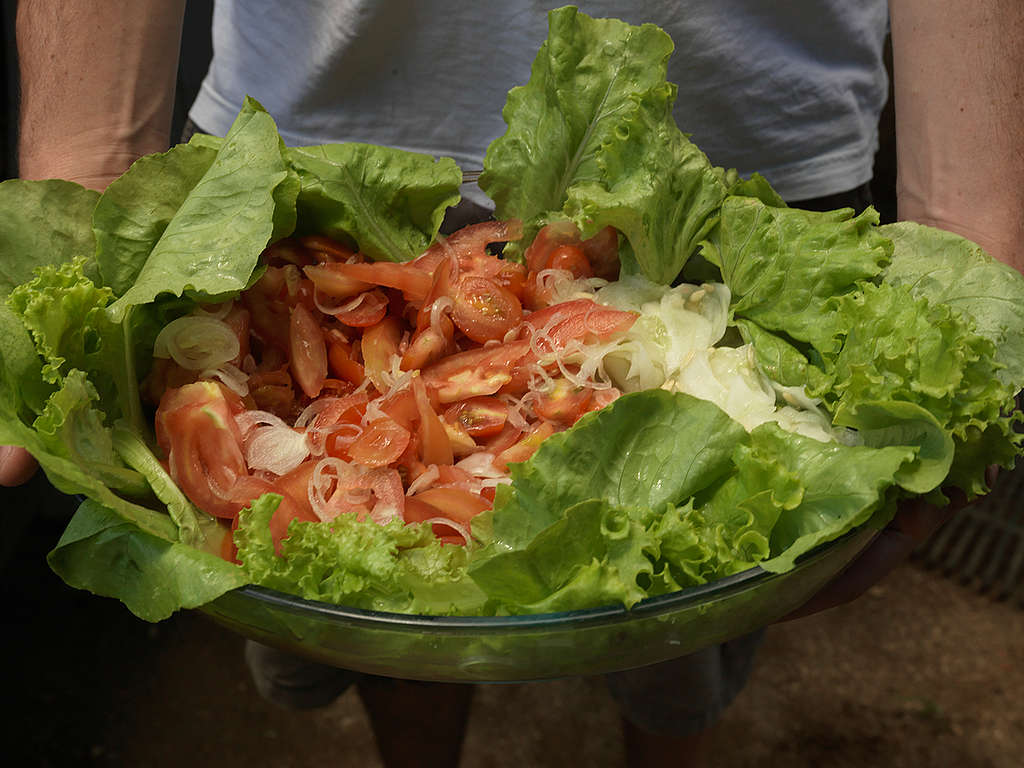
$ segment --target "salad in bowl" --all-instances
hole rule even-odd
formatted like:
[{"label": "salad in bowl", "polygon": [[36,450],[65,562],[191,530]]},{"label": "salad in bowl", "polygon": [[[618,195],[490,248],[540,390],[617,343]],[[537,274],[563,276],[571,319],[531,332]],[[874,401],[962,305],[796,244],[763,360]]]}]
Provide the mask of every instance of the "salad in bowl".
[{"label": "salad in bowl", "polygon": [[1024,384],[1024,277],[957,235],[906,222],[880,226],[874,210],[813,212],[788,207],[765,180],[715,167],[671,118],[675,89],[664,77],[672,41],[657,27],[590,18],[567,7],[554,12],[528,84],[511,89],[503,114],[509,129],[488,148],[478,188],[494,203],[493,219],[440,235],[444,213],[459,201],[464,172],[452,161],[361,143],[286,148],[268,112],[249,98],[226,137],[199,135],[167,152],[142,158],[100,195],[64,180],[0,184],[0,246],[7,264],[0,344],[0,442],[27,447],[58,489],[83,499],[49,561],[67,583],[118,599],[145,620],[159,621],[179,609],[209,606],[244,586],[378,615],[502,618],[636,606],[752,572],[785,574],[824,543],[884,525],[908,496],[944,503],[943,489],[958,488],[970,499],[986,492],[986,466],[1011,466],[1021,450],[1013,399]]}]

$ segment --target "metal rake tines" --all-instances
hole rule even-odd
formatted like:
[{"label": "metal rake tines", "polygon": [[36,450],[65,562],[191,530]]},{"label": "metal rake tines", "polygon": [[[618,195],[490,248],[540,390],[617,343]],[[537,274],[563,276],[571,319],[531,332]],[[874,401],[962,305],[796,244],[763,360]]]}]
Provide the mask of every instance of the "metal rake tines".
[{"label": "metal rake tines", "polygon": [[996,599],[1007,601],[1024,608],[1024,461],[1003,477],[991,494],[955,516],[915,553],[915,558],[924,565]]}]

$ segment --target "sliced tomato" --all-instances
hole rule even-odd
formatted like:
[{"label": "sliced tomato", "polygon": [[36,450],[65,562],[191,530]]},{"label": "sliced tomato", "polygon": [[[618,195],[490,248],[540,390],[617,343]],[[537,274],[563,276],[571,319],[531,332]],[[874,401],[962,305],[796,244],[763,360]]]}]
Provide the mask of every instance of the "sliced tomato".
[{"label": "sliced tomato", "polygon": [[501,221],[485,221],[463,227],[448,236],[441,238],[411,263],[432,273],[445,256],[454,256],[465,269],[473,272],[473,262],[482,257],[495,258],[487,253],[487,247],[492,244],[518,240],[522,235],[522,223],[517,218]]},{"label": "sliced tomato", "polygon": [[544,440],[556,432],[554,425],[546,421],[540,421],[533,425],[518,441],[495,456],[494,466],[506,472],[508,463],[516,463],[528,460],[539,447]]},{"label": "sliced tomato", "polygon": [[500,286],[489,278],[473,274],[465,274],[458,279],[453,295],[452,319],[457,327],[469,338],[481,344],[491,340],[501,340],[510,331],[518,326],[522,319],[522,307],[518,298],[510,291]]},{"label": "sliced tomato", "polygon": [[188,498],[207,514],[231,519],[240,509],[233,497],[233,490],[239,479],[248,476],[248,468],[244,458],[241,435],[234,418],[243,408],[241,401],[228,395],[229,390],[214,382],[200,381],[165,393],[157,410],[155,424],[158,443],[167,457],[169,473]]},{"label": "sliced tomato", "polygon": [[563,244],[554,248],[550,255],[549,268],[568,271],[575,279],[593,277],[593,270],[586,256],[582,245],[570,244]]},{"label": "sliced tomato", "polygon": [[410,441],[410,431],[391,418],[382,418],[369,423],[348,447],[348,454],[352,461],[367,467],[385,467],[396,461],[404,452]]},{"label": "sliced tomato", "polygon": [[310,311],[301,304],[297,304],[291,311],[289,334],[290,346],[290,368],[293,376],[307,397],[314,398],[319,395],[328,372],[327,352],[322,330]]},{"label": "sliced tomato", "polygon": [[618,279],[620,270],[619,249],[619,233],[614,227],[608,226],[601,230],[594,236],[583,241],[582,245],[586,256],[595,276],[603,279],[612,281]]},{"label": "sliced tomato", "polygon": [[535,273],[551,267],[551,257],[556,248],[563,245],[578,245],[580,241],[579,232],[574,223],[567,221],[557,221],[542,227],[531,244],[524,253],[527,269],[531,272]]},{"label": "sliced tomato", "polygon": [[307,267],[303,270],[321,295],[338,299],[350,298],[370,290],[374,287],[372,283],[354,278],[349,275],[338,270],[335,264],[322,264]]},{"label": "sliced tomato", "polygon": [[468,527],[475,516],[491,507],[490,503],[478,494],[471,491],[458,488],[442,487],[433,487],[420,492],[410,497],[439,511],[442,516]]},{"label": "sliced tomato", "polygon": [[597,303],[589,299],[580,299],[559,303],[529,314],[525,320],[524,336],[528,337],[536,334],[535,345],[544,353],[563,346],[570,341],[579,341],[586,343],[609,340],[627,331],[637,319],[637,313],[614,309]]},{"label": "sliced tomato", "polygon": [[364,331],[361,343],[361,350],[365,375],[381,394],[388,391],[388,387],[383,375],[391,371],[392,365],[391,360],[398,352],[403,330],[400,318],[393,316],[386,316],[378,323],[368,328]]},{"label": "sliced tomato", "polygon": [[494,394],[512,379],[512,368],[531,351],[529,340],[519,340],[509,343],[469,350],[452,355],[423,370],[423,377],[428,386],[437,393],[440,403],[452,403],[476,396]]},{"label": "sliced tomato", "polygon": [[403,355],[400,367],[406,371],[424,368],[433,363],[438,361],[455,350],[453,342],[454,332],[454,325],[447,315],[441,314],[438,319],[436,326],[428,325],[414,333],[408,347]]},{"label": "sliced tomato", "polygon": [[434,410],[428,396],[422,376],[413,374],[411,385],[419,417],[419,427],[418,432],[420,440],[421,458],[425,464],[452,464],[454,460],[453,449],[443,423]]},{"label": "sliced tomato", "polygon": [[351,346],[340,342],[332,342],[328,349],[328,365],[329,371],[339,378],[358,386],[365,380],[364,366],[351,358]]},{"label": "sliced tomato", "polygon": [[553,386],[548,390],[538,394],[532,405],[535,413],[544,419],[567,426],[573,425],[582,415],[590,410],[590,404],[593,398],[594,390],[576,386],[564,378],[554,379]]},{"label": "sliced tomato", "polygon": [[502,401],[496,397],[488,396],[480,396],[467,399],[457,403],[448,408],[444,414],[445,420],[450,423],[459,423],[471,437],[488,437],[499,433],[505,425],[508,415],[508,406]]},{"label": "sliced tomato", "polygon": [[[306,273],[316,284],[317,274],[326,285],[328,281],[323,276],[326,272],[332,279],[345,278],[374,286],[382,286],[398,289],[409,301],[422,302],[430,291],[432,278],[431,273],[419,268],[412,263],[381,262],[330,263],[307,268]],[[321,289],[330,296],[329,291],[325,288]]]},{"label": "sliced tomato", "polygon": [[314,258],[319,262],[347,261],[356,255],[355,251],[345,244],[324,235],[309,235],[298,238],[299,243],[313,254]]},{"label": "sliced tomato", "polygon": [[379,289],[373,289],[360,294],[350,301],[339,306],[332,314],[338,321],[352,328],[364,328],[372,326],[380,322],[386,316],[389,306],[389,300],[385,293]]},{"label": "sliced tomato", "polygon": [[254,500],[267,493],[280,494],[281,499],[270,520],[269,527],[275,549],[280,555],[280,542],[287,537],[289,524],[294,520],[314,522],[319,520],[313,512],[306,499],[299,499],[276,483],[263,478],[247,476],[240,479],[233,489],[233,496],[236,512],[244,507],[249,506]]}]

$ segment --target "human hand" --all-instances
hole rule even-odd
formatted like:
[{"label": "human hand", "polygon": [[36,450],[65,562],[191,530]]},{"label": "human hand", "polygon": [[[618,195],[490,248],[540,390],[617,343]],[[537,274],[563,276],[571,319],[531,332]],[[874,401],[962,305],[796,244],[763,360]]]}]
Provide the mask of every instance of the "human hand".
[{"label": "human hand", "polygon": [[36,471],[38,464],[34,458],[25,449],[18,446],[0,446],[0,486],[10,487],[20,485],[28,481]]},{"label": "human hand", "polygon": [[[911,553],[955,514],[969,505],[960,489],[943,490],[951,501],[946,507],[938,508],[921,498],[906,499],[901,503],[892,521],[848,567],[802,606],[783,617],[780,621],[787,621],[807,616],[854,600],[884,578],[899,565],[908,559]],[[989,467],[988,482],[990,487],[994,486],[997,467]]]}]

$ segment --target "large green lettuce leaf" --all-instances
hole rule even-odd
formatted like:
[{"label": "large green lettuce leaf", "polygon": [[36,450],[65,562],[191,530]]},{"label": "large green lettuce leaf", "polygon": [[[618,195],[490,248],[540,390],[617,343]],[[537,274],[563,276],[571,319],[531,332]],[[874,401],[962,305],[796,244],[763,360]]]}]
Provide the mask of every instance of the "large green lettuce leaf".
[{"label": "large green lettuce leaf", "polygon": [[822,352],[834,350],[837,341],[830,335],[835,331],[819,323],[826,304],[834,297],[854,289],[858,281],[875,277],[887,262],[892,249],[891,243],[877,232],[878,214],[870,208],[856,217],[851,208],[828,212],[816,212],[770,206],[755,198],[732,196],[723,202],[719,224],[712,242],[706,243],[709,259],[720,266],[724,280],[734,294],[733,310],[736,315],[754,321],[764,328],[784,332],[794,339],[811,343]]},{"label": "large green lettuce leaf", "polygon": [[671,114],[676,88],[665,81],[666,63],[673,47],[666,33],[652,25],[632,26],[613,19],[594,19],[569,6],[549,14],[549,36],[534,60],[529,84],[511,90],[503,114],[509,127],[505,135],[490,144],[479,185],[495,200],[497,216],[524,220],[526,243],[547,219],[569,214],[587,236],[605,225],[614,225],[627,237],[632,255],[631,265],[656,282],[671,282],[708,229],[726,188],[722,176],[679,130]]},{"label": "large green lettuce leaf", "polygon": [[881,227],[880,233],[892,239],[895,246],[891,264],[885,270],[884,280],[897,286],[905,285],[915,297],[926,297],[933,303],[943,303],[973,320],[973,331],[993,342],[997,361],[1005,367],[996,372],[1000,379],[1018,391],[1024,386],[1024,334],[1019,332],[1024,325],[1024,277],[1016,270],[992,258],[978,245],[956,234],[910,222],[899,222]]},{"label": "large green lettuce leaf", "polygon": [[[160,220],[166,216],[168,205],[161,206],[156,222],[136,228],[151,237],[159,231],[159,237],[147,254],[145,241],[132,240],[137,236],[127,232],[119,237],[119,244],[131,246],[135,258],[145,258],[132,283],[110,307],[111,316],[120,322],[130,307],[149,303],[164,292],[179,296],[187,293],[214,297],[242,290],[248,283],[262,251],[268,243],[293,231],[295,223],[295,202],[299,189],[298,177],[283,159],[284,145],[270,116],[253,99],[248,99],[210,165],[160,232]],[[108,256],[112,278],[122,280],[131,270],[118,263],[122,257]],[[165,167],[153,161],[151,171]],[[177,191],[182,192],[180,180],[176,180]]]},{"label": "large green lettuce leaf", "polygon": [[195,608],[211,601],[228,591],[249,582],[243,569],[210,553],[145,532],[119,514],[91,500],[87,500],[81,505],[48,559],[50,566],[69,585],[121,600],[134,614],[147,621],[160,621],[181,608]]},{"label": "large green lettuce leaf", "polygon": [[422,253],[435,239],[447,207],[458,202],[461,171],[450,157],[435,160],[429,156],[366,144],[347,143],[288,149],[285,157],[300,178],[301,190],[298,197],[299,233],[325,234],[342,239],[351,238],[362,253],[373,260],[408,261]]},{"label": "large green lettuce leaf", "polygon": [[548,437],[529,462],[511,466],[512,490],[502,489],[495,503],[493,515],[493,541],[501,548],[519,549],[541,531],[558,520],[571,505],[592,499],[604,499],[615,507],[662,507],[665,503],[680,504],[727,472],[732,449],[747,436],[743,429],[715,405],[684,394],[655,389],[622,396],[608,408],[582,418],[572,430]]},{"label": "large green lettuce leaf", "polygon": [[90,225],[90,218],[100,194],[72,182],[57,179],[39,181],[13,179],[0,182],[0,258],[0,297],[7,295],[13,287],[29,280],[37,267],[62,263],[77,256],[91,260],[86,272],[92,277],[96,277],[95,266],[91,261],[95,247]]}]

